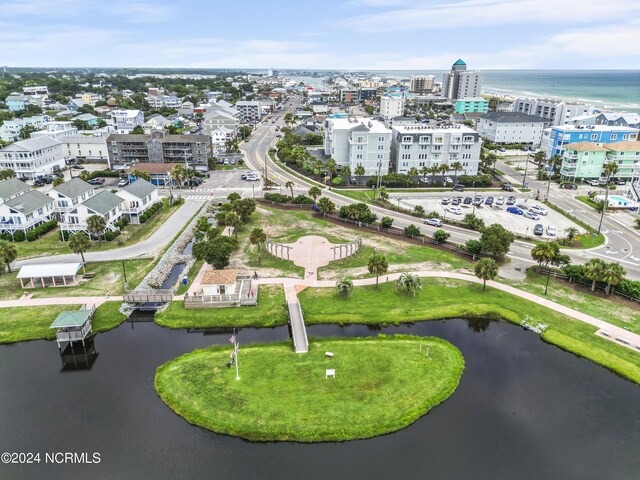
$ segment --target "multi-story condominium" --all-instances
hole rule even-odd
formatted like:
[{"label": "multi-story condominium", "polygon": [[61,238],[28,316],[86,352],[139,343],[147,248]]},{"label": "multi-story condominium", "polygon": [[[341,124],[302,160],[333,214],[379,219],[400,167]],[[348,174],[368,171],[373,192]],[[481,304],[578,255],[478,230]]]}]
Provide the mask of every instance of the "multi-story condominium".
[{"label": "multi-story condominium", "polygon": [[46,86],[26,86],[28,87],[23,87],[23,94],[26,95],[41,95],[45,96],[49,94],[48,87]]},{"label": "multi-story condominium", "polygon": [[51,117],[44,115],[21,118],[17,118],[12,120],[6,120],[0,127],[0,140],[7,142],[14,142],[19,140],[20,130],[27,126],[32,126],[38,130],[42,129],[47,122],[51,121]]},{"label": "multi-story condominium", "polygon": [[77,135],[78,130],[73,124],[73,122],[67,121],[57,121],[53,122],[49,122],[44,125],[44,129],[31,133],[31,138],[48,137],[62,141],[71,136]]},{"label": "multi-story condominium", "polygon": [[443,82],[443,95],[451,100],[455,100],[461,98],[479,97],[481,93],[481,76],[479,71],[467,71],[467,65],[460,59],[453,64],[450,72],[444,75]]},{"label": "multi-story condominium", "polygon": [[54,210],[59,221],[65,222],[65,216],[68,211],[86,200],[94,196],[95,192],[94,187],[80,178],[77,177],[53,187],[47,194],[54,200]]},{"label": "multi-story condominium", "polygon": [[590,125],[586,126],[576,125],[568,125],[564,126],[557,126],[544,129],[541,144],[541,148],[549,158],[555,155],[563,155],[566,145],[588,141],[601,144],[624,141],[634,141],[638,139],[638,135],[639,129],[627,127],[614,127],[602,125]]},{"label": "multi-story condominium", "polygon": [[342,104],[344,102],[349,103],[356,103],[361,101],[360,93],[360,89],[356,88],[341,88],[340,91],[340,95],[339,99]]},{"label": "multi-story condominium", "polygon": [[421,94],[432,93],[434,85],[435,77],[430,75],[421,75],[419,76],[411,76],[410,81],[410,91],[414,93]]},{"label": "multi-story condominium", "polygon": [[126,134],[130,132],[134,128],[139,125],[141,126],[144,122],[144,114],[139,110],[117,110],[110,112],[110,115],[117,133]]},{"label": "multi-story condominium", "polygon": [[84,160],[94,163],[105,163],[111,168],[109,160],[106,137],[101,135],[99,136],[73,135],[62,139],[64,155],[66,159]]},{"label": "multi-story condominium", "polygon": [[164,107],[177,109],[181,107],[182,104],[182,100],[174,95],[149,95],[146,99],[149,104],[152,108],[160,108]]},{"label": "multi-story condominium", "polygon": [[544,129],[549,120],[536,116],[513,112],[491,112],[478,119],[477,129],[481,136],[486,139],[495,144],[521,144],[534,147],[539,147]]},{"label": "multi-story condominium", "polygon": [[76,206],[68,209],[65,215],[64,220],[59,223],[60,230],[64,232],[71,233],[84,232],[88,234],[89,232],[87,220],[90,216],[97,215],[105,219],[106,226],[105,231],[115,231],[117,228],[115,224],[123,215],[125,200],[121,197],[108,190],[103,190]]},{"label": "multi-story condominium", "polygon": [[363,101],[368,100],[372,98],[375,98],[377,94],[377,89],[373,87],[364,87],[360,88],[360,100]]},{"label": "multi-story condominium", "polygon": [[635,113],[617,112],[605,112],[596,116],[595,120],[595,124],[599,125],[618,126],[622,126],[636,128],[640,128],[640,114]]},{"label": "multi-story condominium", "polygon": [[273,104],[273,100],[266,100],[246,101],[239,101],[235,104],[235,108],[238,112],[240,118],[249,121],[255,122],[260,121],[267,112],[271,110]]},{"label": "multi-story condominium", "polygon": [[115,193],[124,200],[123,214],[129,217],[130,223],[135,224],[139,224],[141,215],[150,207],[158,201],[158,190],[157,186],[143,179],[136,179],[132,183]]},{"label": "multi-story condominium", "polygon": [[[407,174],[411,168],[415,168],[419,171],[425,167],[429,168],[442,165],[450,165],[459,161],[462,167],[460,173],[468,175],[477,175],[480,160],[481,140],[479,133],[468,127],[461,125],[457,125],[449,127],[433,127],[422,124],[402,125],[393,127],[391,153],[393,170],[397,173]],[[455,174],[453,167],[446,173]]]},{"label": "multi-story condominium", "polygon": [[24,177],[29,179],[33,179],[39,176],[58,171],[65,167],[62,143],[58,140],[46,136],[19,141],[6,147],[0,151],[0,169],[12,169],[18,177]]},{"label": "multi-story condominium", "polygon": [[513,111],[542,117],[549,120],[552,125],[562,125],[569,124],[574,117],[589,115],[593,110],[593,106],[586,104],[567,102],[563,100],[529,98],[519,97],[513,101]]},{"label": "multi-story condominium", "polygon": [[584,141],[566,145],[560,171],[561,179],[566,180],[603,179],[605,176],[603,170],[604,165],[610,162],[618,164],[618,169],[615,178],[629,180],[633,178],[634,172],[640,164],[640,141],[629,141],[610,143],[604,145],[593,142]]},{"label": "multi-story condominium", "polygon": [[33,190],[21,181],[14,178],[3,181],[0,181],[0,233],[8,233],[13,234],[20,231],[25,233],[40,224],[52,219],[54,212],[54,202],[50,197],[37,190]]},{"label": "multi-story condominium", "polygon": [[403,116],[404,110],[404,105],[405,101],[403,97],[395,97],[387,95],[381,96],[380,109],[380,114],[384,119],[388,121],[393,118]]},{"label": "multi-story condominium", "polygon": [[461,114],[468,113],[487,113],[489,105],[489,101],[481,97],[471,97],[469,98],[462,98],[455,100],[454,105],[454,111]]},{"label": "multi-story condominium", "polygon": [[208,135],[212,135],[217,131],[223,131],[226,137],[229,134],[230,138],[234,138],[238,130],[239,125],[238,112],[225,108],[209,108],[203,116],[204,133]]},{"label": "multi-story condominium", "polygon": [[29,98],[23,94],[15,93],[10,94],[12,95],[7,96],[4,102],[6,104],[9,111],[17,111],[24,110],[29,102]]},{"label": "multi-story condominium", "polygon": [[118,166],[133,162],[152,163],[186,163],[191,168],[206,167],[212,148],[212,141],[209,135],[173,135],[167,134],[163,131],[154,131],[150,135],[112,134],[106,139],[109,159],[111,165]]},{"label": "multi-story condominium", "polygon": [[338,166],[348,166],[353,174],[358,166],[362,165],[366,171],[364,175],[370,176],[389,173],[391,131],[380,122],[366,118],[350,116],[346,118],[331,118],[325,121],[324,146],[325,153],[333,158]]}]

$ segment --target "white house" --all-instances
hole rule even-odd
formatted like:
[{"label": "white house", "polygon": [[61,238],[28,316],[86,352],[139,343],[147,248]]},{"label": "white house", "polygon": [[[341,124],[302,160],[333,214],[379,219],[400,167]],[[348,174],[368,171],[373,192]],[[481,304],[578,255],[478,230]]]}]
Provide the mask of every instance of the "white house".
[{"label": "white house", "polygon": [[105,219],[106,225],[106,230],[114,231],[116,228],[115,223],[122,217],[123,213],[125,200],[119,196],[114,194],[107,190],[103,190],[75,207],[68,210],[66,215],[64,221],[59,224],[61,231],[72,233],[82,232],[89,233],[87,223],[87,219],[93,215],[97,215]]},{"label": "white house", "polygon": [[109,113],[117,133],[126,134],[131,132],[136,126],[140,125],[142,126],[144,122],[144,114],[139,110],[115,110]]},{"label": "white house", "polygon": [[38,130],[44,128],[45,124],[53,119],[46,115],[35,116],[22,118],[18,118],[11,120],[6,120],[0,127],[0,140],[7,142],[14,142],[19,140],[20,130],[27,126],[31,126]]},{"label": "white house", "polygon": [[55,201],[54,210],[61,222],[65,222],[66,213],[70,210],[93,196],[95,191],[93,186],[77,177],[72,179],[59,185],[53,187],[47,194]]},{"label": "white house", "polygon": [[55,121],[53,122],[49,122],[44,125],[44,129],[31,133],[31,138],[48,137],[62,141],[63,139],[77,134],[78,131],[71,121]]},{"label": "white house", "polygon": [[213,109],[209,108],[203,117],[204,131],[205,134],[212,135],[214,131],[223,128],[227,132],[231,132],[232,138],[236,135],[239,126],[238,115],[225,108]]},{"label": "white house", "polygon": [[490,112],[478,119],[477,130],[485,138],[491,142],[497,144],[522,144],[535,147],[539,147],[541,140],[543,131],[549,122],[549,120],[537,116],[516,112]]},{"label": "white house", "polygon": [[[433,127],[423,124],[414,124],[393,126],[393,132],[391,150],[392,163],[396,173],[407,174],[411,168],[416,168],[419,172],[424,166],[428,168],[443,165],[451,165],[459,161],[462,167],[461,173],[469,175],[477,175],[482,142],[479,133],[463,125],[457,125],[449,127]],[[452,168],[445,174],[456,174]]]},{"label": "white house", "polygon": [[82,135],[74,135],[62,138],[64,152],[64,156],[68,159],[84,160],[99,163],[106,163],[109,169],[110,167],[106,138],[104,135],[94,135],[90,136]]},{"label": "white house", "polygon": [[173,122],[169,120],[163,116],[159,114],[155,114],[150,116],[148,120],[143,124],[144,133],[149,134],[155,130],[162,130],[172,124]]},{"label": "white house", "polygon": [[366,176],[373,176],[379,173],[383,175],[388,173],[389,169],[391,138],[391,130],[385,127],[381,122],[362,117],[351,116],[347,118],[330,118],[325,122],[324,145],[325,154],[334,158],[338,166],[349,166],[352,174],[360,164],[364,167]]},{"label": "white house", "polygon": [[18,177],[22,177],[33,179],[39,176],[61,170],[65,165],[62,143],[54,138],[44,136],[20,141],[6,147],[0,151],[0,169],[12,169]]},{"label": "white house", "polygon": [[139,217],[151,206],[158,201],[158,187],[143,179],[139,178],[115,194],[120,197],[125,201],[124,205],[123,214],[128,216],[132,224],[140,224]]},{"label": "white house", "polygon": [[210,270],[205,272],[201,280],[202,292],[203,295],[228,295],[235,294],[238,274],[237,270]]},{"label": "white house", "polygon": [[30,189],[27,185],[16,179],[10,179],[0,182],[0,232],[13,234],[18,231],[26,232],[39,225],[49,220],[51,220],[54,214],[54,201],[48,196],[39,191]]},{"label": "white house", "polygon": [[393,118],[402,116],[404,111],[404,98],[400,97],[395,97],[387,95],[381,96],[380,109],[380,114],[384,119],[388,121]]}]

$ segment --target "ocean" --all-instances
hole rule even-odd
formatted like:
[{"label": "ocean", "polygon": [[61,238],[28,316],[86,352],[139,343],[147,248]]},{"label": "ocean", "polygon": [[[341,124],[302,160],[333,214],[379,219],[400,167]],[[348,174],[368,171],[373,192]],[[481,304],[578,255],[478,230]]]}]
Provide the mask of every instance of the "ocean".
[{"label": "ocean", "polygon": [[[589,103],[600,109],[623,111],[640,112],[640,70],[483,70],[482,75],[482,93],[493,93],[508,96],[528,96],[542,98],[559,98]],[[444,71],[411,71],[391,70],[389,71],[366,71],[365,73],[400,79],[408,78],[412,75],[436,75],[436,82],[441,82]],[[295,77],[315,87],[321,87],[321,79],[312,77]]]}]

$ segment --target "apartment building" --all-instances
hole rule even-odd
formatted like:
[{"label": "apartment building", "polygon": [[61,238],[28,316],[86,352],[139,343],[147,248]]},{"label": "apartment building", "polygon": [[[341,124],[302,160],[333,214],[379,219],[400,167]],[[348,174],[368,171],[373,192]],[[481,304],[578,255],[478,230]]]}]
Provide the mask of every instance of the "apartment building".
[{"label": "apartment building", "polygon": [[146,98],[147,101],[152,108],[160,108],[164,107],[177,109],[181,107],[183,101],[178,97],[174,95],[148,95]]},{"label": "apartment building", "polygon": [[403,97],[395,97],[387,95],[381,96],[380,109],[380,114],[386,121],[390,121],[393,118],[403,116],[404,111],[404,107],[405,101]]},{"label": "apartment building", "polygon": [[640,114],[636,113],[618,112],[605,112],[596,116],[594,123],[598,125],[620,126],[636,128],[640,128]]},{"label": "apartment building", "polygon": [[417,94],[427,94],[432,92],[434,87],[435,77],[431,75],[421,75],[417,76],[410,76],[410,91]]},{"label": "apartment building", "polygon": [[130,132],[138,125],[142,126],[144,122],[144,114],[139,110],[115,110],[109,113],[116,131],[116,132],[122,134],[126,134]]},{"label": "apartment building", "polygon": [[44,115],[40,115],[36,116],[19,118],[4,121],[2,125],[0,125],[0,140],[7,142],[14,142],[19,140],[20,130],[27,126],[31,126],[39,130],[43,128],[47,122],[52,121],[51,117]]},{"label": "apartment building", "polygon": [[210,135],[171,135],[163,131],[155,131],[148,135],[144,134],[137,135],[127,134],[112,134],[106,139],[109,162],[114,166],[122,166],[131,162],[152,163],[177,163],[188,164],[190,168],[207,168],[208,160],[212,150],[212,141]]},{"label": "apartment building", "polygon": [[43,129],[35,132],[31,132],[31,138],[47,137],[56,139],[62,142],[65,138],[77,135],[78,129],[73,124],[73,122],[67,121],[56,121],[52,122],[49,122],[45,124]]},{"label": "apartment building", "polygon": [[453,64],[450,72],[445,74],[443,80],[443,95],[450,100],[454,100],[462,98],[471,98],[480,97],[481,91],[481,74],[477,71],[467,71],[467,64],[460,59]]},{"label": "apartment building", "polygon": [[272,109],[273,104],[273,100],[258,100],[254,101],[239,101],[235,104],[235,108],[238,112],[238,117],[247,121],[256,122],[260,121],[265,114]]},{"label": "apartment building", "polygon": [[593,106],[587,104],[568,102],[562,100],[529,98],[519,97],[513,101],[513,111],[541,117],[550,120],[551,125],[556,126],[570,124],[572,118],[591,114],[593,110]]},{"label": "apartment building", "polygon": [[0,150],[0,169],[12,169],[18,177],[23,177],[29,179],[33,179],[39,176],[58,171],[65,167],[64,155],[63,153],[62,142],[51,137],[43,136],[44,137],[33,138],[16,142]]},{"label": "apartment building", "polygon": [[608,126],[604,125],[567,125],[563,126],[556,126],[544,129],[541,144],[541,148],[546,154],[548,159],[554,155],[563,155],[566,146],[570,144],[585,142],[591,142],[601,144],[601,145],[615,142],[626,141],[636,141],[640,130],[636,128]]},{"label": "apartment building", "polygon": [[39,95],[46,96],[49,94],[48,87],[46,86],[27,86],[23,87],[23,94],[28,96],[35,95]]},{"label": "apartment building", "polygon": [[106,138],[105,136],[96,136],[72,135],[62,139],[64,155],[66,159],[82,160],[94,163],[106,163],[109,169],[110,167]]},{"label": "apartment building", "polygon": [[477,129],[482,137],[495,144],[521,144],[533,147],[537,147],[540,145],[543,132],[549,121],[541,117],[515,112],[489,112],[485,116],[478,119]]},{"label": "apartment building", "polygon": [[[407,174],[411,168],[415,168],[419,171],[425,167],[429,168],[442,165],[451,165],[457,162],[461,163],[462,169],[459,173],[469,175],[477,175],[480,160],[481,140],[479,133],[468,127],[461,125],[457,125],[449,127],[434,127],[422,124],[400,125],[392,127],[391,157],[392,169],[397,173]],[[446,174],[455,174],[454,170],[450,169]]]},{"label": "apartment building", "polygon": [[349,166],[352,174],[360,164],[365,168],[365,176],[370,176],[389,173],[389,169],[391,138],[391,130],[384,126],[381,122],[362,117],[351,116],[346,118],[330,118],[325,121],[324,144],[325,154],[332,157],[339,166]]},{"label": "apartment building", "polygon": [[115,224],[123,215],[125,200],[121,197],[108,190],[104,190],[92,196],[83,202],[67,210],[63,221],[59,222],[60,231],[68,233],[73,233],[84,232],[89,234],[88,223],[88,218],[95,215],[102,217],[105,221],[106,226],[105,231],[114,231],[118,228]]},{"label": "apartment building", "polygon": [[468,113],[484,113],[488,112],[489,102],[485,99],[481,97],[472,97],[468,98],[462,98],[455,100],[454,105],[454,111],[461,114]]},{"label": "apartment building", "polygon": [[605,164],[614,162],[619,166],[615,178],[620,179],[631,180],[640,163],[640,141],[629,141],[601,144],[593,142],[584,141],[566,145],[564,152],[560,173],[562,180],[572,181],[588,179],[605,179],[603,169]]},{"label": "apartment building", "polygon": [[29,98],[25,95],[16,93],[12,93],[12,94],[6,97],[4,102],[7,106],[7,109],[12,112],[17,111],[24,110],[26,106],[29,102]]}]

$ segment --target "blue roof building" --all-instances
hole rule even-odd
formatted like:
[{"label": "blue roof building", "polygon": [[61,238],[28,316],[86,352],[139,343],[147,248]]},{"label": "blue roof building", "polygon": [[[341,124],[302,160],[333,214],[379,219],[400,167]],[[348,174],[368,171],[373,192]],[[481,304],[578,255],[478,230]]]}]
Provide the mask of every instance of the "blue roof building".
[{"label": "blue roof building", "polygon": [[588,142],[596,143],[601,145],[616,142],[637,140],[639,129],[635,128],[603,125],[563,125],[544,129],[542,139],[541,148],[549,158],[555,155],[563,155],[567,145],[575,143]]}]

